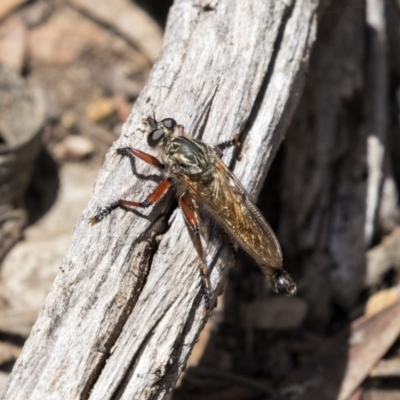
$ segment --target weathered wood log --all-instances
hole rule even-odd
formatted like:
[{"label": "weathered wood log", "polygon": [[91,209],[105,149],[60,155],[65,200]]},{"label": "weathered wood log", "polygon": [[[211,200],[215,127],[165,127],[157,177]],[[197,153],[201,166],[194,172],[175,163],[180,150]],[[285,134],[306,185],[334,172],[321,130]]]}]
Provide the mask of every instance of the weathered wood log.
[{"label": "weathered wood log", "polygon": [[[114,157],[115,149],[122,146],[131,146],[148,151],[141,118],[154,112],[157,117],[172,117],[184,125],[188,132],[212,145],[230,138],[232,133],[239,133],[242,144],[240,160],[235,160],[230,152],[224,158],[251,193],[257,196],[273,157],[283,137],[301,92],[310,51],[315,37],[317,0],[255,0],[251,2],[236,0],[203,1],[195,0],[177,0],[170,11],[163,50],[153,70],[148,83],[135,105],[119,139],[109,152],[96,184],[94,197],[78,222],[70,247],[42,311],[15,366],[2,399],[112,399],[162,399],[168,393],[182,370],[198,335],[206,320],[199,271],[199,263],[180,211],[174,212],[170,196],[150,210],[129,213],[119,210],[93,228],[86,221],[97,209],[119,198],[143,199],[154,186],[155,172],[139,160],[132,162]],[[211,270],[212,302],[221,290],[227,270],[232,264],[234,257],[219,228],[205,218],[203,233],[207,251],[207,262]]]}]

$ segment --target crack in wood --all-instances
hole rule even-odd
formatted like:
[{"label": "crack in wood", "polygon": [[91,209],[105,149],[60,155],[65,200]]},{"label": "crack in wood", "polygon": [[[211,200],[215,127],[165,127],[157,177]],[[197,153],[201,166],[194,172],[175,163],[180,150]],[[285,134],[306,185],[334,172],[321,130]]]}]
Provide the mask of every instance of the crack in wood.
[{"label": "crack in wood", "polygon": [[146,348],[157,327],[164,317],[170,307],[168,307],[165,314],[161,316],[155,322],[144,339],[133,358],[129,366],[126,370],[124,375],[121,379],[121,381],[117,387],[114,393],[110,396],[110,400],[119,400],[124,393],[125,389],[129,382],[135,370],[137,364],[140,360],[142,354]]},{"label": "crack in wood", "polygon": [[[136,246],[144,241],[148,241],[148,246],[143,255],[143,258],[148,260],[144,268],[139,269],[139,284],[135,284],[130,296],[126,299],[125,304],[119,318],[114,327],[113,331],[109,334],[109,338],[103,346],[101,351],[102,355],[101,360],[98,364],[97,368],[93,371],[87,382],[86,386],[83,390],[82,398],[88,399],[91,392],[102,372],[107,361],[110,357],[112,353],[112,349],[116,344],[129,317],[133,311],[140,295],[146,282],[154,257],[157,252],[159,245],[159,240],[155,239],[161,234],[165,234],[169,228],[167,223],[168,219],[166,214],[161,214],[138,239],[133,242],[127,258],[132,255]],[[151,338],[152,331],[150,331],[143,345],[138,351],[138,355],[133,358],[132,365],[137,363],[133,361],[139,358],[141,353],[146,346],[147,342]],[[116,392],[121,389],[123,391],[120,387],[123,383],[123,379]],[[157,321],[153,329],[156,327],[159,321]],[[134,265],[130,265],[130,271]],[[145,264],[141,262],[141,267]]]},{"label": "crack in wood", "polygon": [[284,3],[286,7],[283,14],[281,22],[275,42],[275,44],[268,67],[260,87],[246,123],[242,131],[238,133],[239,146],[234,148],[231,160],[229,164],[229,169],[233,171],[235,168],[237,161],[240,160],[244,141],[255,121],[259,115],[260,108],[263,102],[264,97],[274,69],[279,52],[280,53],[285,31],[287,24],[290,19],[294,9],[295,4],[292,1],[290,4]]},{"label": "crack in wood", "polygon": [[[195,319],[197,307],[192,307],[188,318],[186,323],[183,328],[181,334],[177,337],[174,345],[173,345],[170,359],[170,363],[167,365],[166,370],[161,377],[154,394],[149,400],[159,399],[162,394],[166,392],[170,389],[172,385],[171,383],[175,382],[178,378],[180,374],[181,368],[185,362],[181,361],[181,357],[182,351],[185,345],[184,339],[188,334],[191,330],[192,326],[195,322]],[[200,293],[196,298],[194,303],[199,305],[202,300],[202,294]],[[201,334],[199,330],[197,337]]]},{"label": "crack in wood", "polygon": [[202,115],[201,117],[201,121],[196,137],[197,138],[201,140],[203,136],[203,134],[206,128],[207,124],[209,120],[210,114],[212,107],[216,94],[217,94],[219,85],[217,84],[210,97],[205,107],[205,111]]}]

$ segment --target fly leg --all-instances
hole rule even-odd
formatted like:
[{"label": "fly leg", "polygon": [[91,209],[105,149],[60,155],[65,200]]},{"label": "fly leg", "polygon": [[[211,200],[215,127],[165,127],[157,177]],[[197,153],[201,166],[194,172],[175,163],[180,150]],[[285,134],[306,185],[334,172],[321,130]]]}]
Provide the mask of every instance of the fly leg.
[{"label": "fly leg", "polygon": [[156,188],[145,200],[141,202],[137,202],[126,200],[118,200],[112,203],[108,206],[101,209],[96,213],[96,215],[90,218],[89,221],[93,226],[102,220],[117,208],[130,209],[128,208],[135,207],[146,208],[156,203],[167,191],[171,187],[171,182],[169,178],[162,181]]},{"label": "fly leg", "polygon": [[[170,186],[171,182],[168,178],[160,183],[154,191],[142,202],[137,202],[125,200],[117,200],[108,206],[101,209],[94,216],[89,219],[90,223],[94,225],[102,220],[117,208],[129,209],[131,207],[138,207],[145,208],[155,203],[163,196]],[[149,164],[163,170],[164,165],[155,157],[134,148],[126,147],[124,148],[119,148],[115,151],[117,155],[132,157],[137,157]]]},{"label": "fly leg", "polygon": [[134,148],[126,147],[124,148],[119,148],[116,150],[116,154],[123,156],[135,157],[135,156],[139,158],[147,163],[156,167],[162,170],[165,166],[155,157],[139,150],[138,150]]},{"label": "fly leg", "polygon": [[201,241],[200,232],[200,223],[199,216],[197,212],[195,204],[191,198],[187,195],[182,195],[179,200],[179,203],[183,212],[185,219],[193,235],[194,242],[196,250],[201,261],[200,274],[202,279],[202,283],[205,294],[205,307],[208,313],[210,310],[210,282],[209,278],[202,245]]},{"label": "fly leg", "polygon": [[224,150],[225,150],[233,146],[238,147],[240,144],[237,138],[237,135],[233,133],[232,138],[233,139],[220,143],[214,147],[214,149],[219,157],[221,158],[223,156]]}]

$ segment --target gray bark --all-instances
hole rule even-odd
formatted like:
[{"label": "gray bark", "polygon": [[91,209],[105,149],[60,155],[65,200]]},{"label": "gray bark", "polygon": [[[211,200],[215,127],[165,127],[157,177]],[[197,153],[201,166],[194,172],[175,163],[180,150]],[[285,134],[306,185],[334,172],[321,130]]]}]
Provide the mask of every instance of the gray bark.
[{"label": "gray bark", "polygon": [[[110,150],[96,183],[94,197],[79,220],[68,251],[48,298],[15,366],[3,399],[116,399],[163,399],[176,381],[206,320],[199,273],[199,263],[180,211],[171,213],[171,196],[151,209],[129,213],[119,210],[93,228],[86,221],[97,209],[119,198],[142,199],[155,187],[155,171],[137,159],[134,163],[113,157],[117,147],[132,146],[148,152],[141,118],[154,112],[157,118],[172,117],[182,123],[190,134],[212,145],[230,138],[232,133],[237,132],[243,145],[239,161],[234,161],[231,152],[224,158],[252,195],[257,196],[300,96],[311,47],[315,37],[317,0],[257,0],[250,2],[235,0],[206,1],[202,0],[177,0],[171,10],[166,31],[164,47],[146,86],[136,103],[119,139]],[[207,262],[211,269],[212,295],[213,302],[222,289],[228,268],[233,264],[234,257],[219,228],[206,220],[202,230],[207,252]]]}]

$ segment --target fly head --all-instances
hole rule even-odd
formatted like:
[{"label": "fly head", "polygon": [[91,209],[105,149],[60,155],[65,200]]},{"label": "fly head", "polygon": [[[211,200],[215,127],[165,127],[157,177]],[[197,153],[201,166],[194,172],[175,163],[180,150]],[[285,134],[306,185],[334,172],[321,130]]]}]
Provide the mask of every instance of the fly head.
[{"label": "fly head", "polygon": [[160,143],[162,139],[170,137],[173,133],[175,128],[176,128],[177,124],[175,120],[171,118],[166,118],[158,122],[155,118],[149,116],[142,121],[149,125],[151,129],[147,137],[147,141],[150,147],[156,147]]}]

